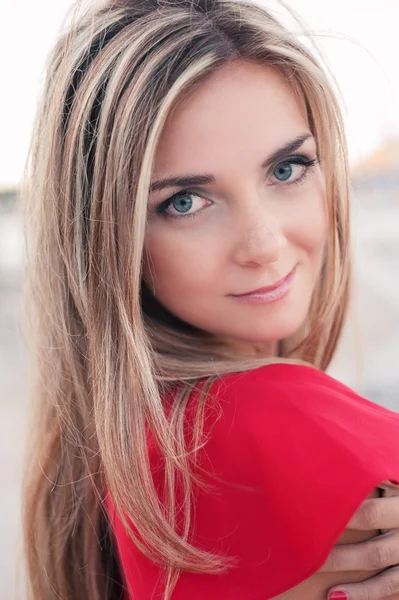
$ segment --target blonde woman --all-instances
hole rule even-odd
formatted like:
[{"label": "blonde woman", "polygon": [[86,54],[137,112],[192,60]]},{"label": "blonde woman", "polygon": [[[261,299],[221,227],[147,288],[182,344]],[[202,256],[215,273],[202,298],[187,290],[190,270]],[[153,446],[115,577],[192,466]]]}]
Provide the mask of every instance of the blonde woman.
[{"label": "blonde woman", "polygon": [[345,316],[350,286],[348,176],[345,140],[339,108],[324,71],[300,41],[262,8],[242,1],[108,0],[90,8],[61,36],[51,56],[28,167],[25,209],[29,265],[25,294],[35,364],[32,386],[37,415],[28,454],[24,500],[25,547],[30,600],[151,600],[211,600],[322,599],[326,597],[375,600],[399,597],[398,551],[399,499],[394,495],[399,479],[399,416],[362,398],[324,373],[333,355]]}]

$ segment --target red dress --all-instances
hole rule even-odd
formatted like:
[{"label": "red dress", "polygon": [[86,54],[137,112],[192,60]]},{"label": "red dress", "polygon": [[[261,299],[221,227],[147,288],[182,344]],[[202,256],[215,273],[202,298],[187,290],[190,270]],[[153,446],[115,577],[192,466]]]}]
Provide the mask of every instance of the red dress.
[{"label": "red dress", "polygon": [[[384,480],[399,484],[399,414],[366,400],[347,387],[326,374],[310,367],[277,363],[244,373],[223,376],[213,386],[212,391],[218,398],[224,414],[214,425],[209,442],[199,452],[201,464],[232,485],[220,484],[217,494],[198,491],[195,508],[195,534],[192,543],[201,548],[239,557],[239,565],[227,574],[215,575],[183,573],[172,595],[173,600],[267,600],[292,588],[319,570],[351,518],[365,498]],[[113,526],[130,600],[154,600],[163,598],[159,568],[140,553],[126,534],[108,495],[107,505]],[[150,443],[151,466],[156,467],[159,458],[156,446]],[[158,490],[162,487],[162,473],[155,468],[153,474]],[[205,420],[205,432],[210,423],[211,417]],[[194,394],[189,402],[196,402]]]}]

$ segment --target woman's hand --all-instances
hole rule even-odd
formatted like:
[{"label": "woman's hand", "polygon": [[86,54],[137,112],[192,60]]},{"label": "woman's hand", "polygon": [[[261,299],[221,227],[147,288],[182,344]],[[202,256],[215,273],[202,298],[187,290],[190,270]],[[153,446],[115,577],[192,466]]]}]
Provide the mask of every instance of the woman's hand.
[{"label": "woman's hand", "polygon": [[[374,530],[382,530],[382,535],[377,535],[359,543],[353,543],[334,546],[333,550],[319,572],[374,571],[373,575],[359,583],[347,583],[335,586],[329,590],[327,598],[330,598],[333,592],[345,592],[350,600],[399,600],[399,496],[367,499],[363,502],[347,526],[347,530],[369,531]],[[346,600],[344,595],[332,596],[332,600]]]}]

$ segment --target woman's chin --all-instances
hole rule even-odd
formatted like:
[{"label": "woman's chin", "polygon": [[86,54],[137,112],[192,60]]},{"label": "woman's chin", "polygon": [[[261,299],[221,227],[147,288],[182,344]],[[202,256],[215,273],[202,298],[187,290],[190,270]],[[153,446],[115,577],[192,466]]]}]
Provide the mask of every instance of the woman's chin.
[{"label": "woman's chin", "polygon": [[272,327],[269,322],[266,327],[254,327],[252,326],[236,328],[232,330],[224,332],[223,337],[235,340],[239,343],[258,344],[268,344],[275,343],[278,341],[296,336],[303,326],[305,318],[296,320],[290,319],[289,322],[279,324],[275,323]]}]

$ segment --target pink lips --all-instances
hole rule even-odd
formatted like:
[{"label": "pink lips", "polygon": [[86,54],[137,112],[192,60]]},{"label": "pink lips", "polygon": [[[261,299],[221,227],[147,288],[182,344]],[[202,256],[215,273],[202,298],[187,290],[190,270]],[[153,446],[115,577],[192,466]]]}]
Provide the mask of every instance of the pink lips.
[{"label": "pink lips", "polygon": [[296,267],[284,278],[271,286],[260,288],[244,294],[236,295],[231,295],[240,300],[258,303],[266,303],[275,301],[287,295],[295,278]]}]

